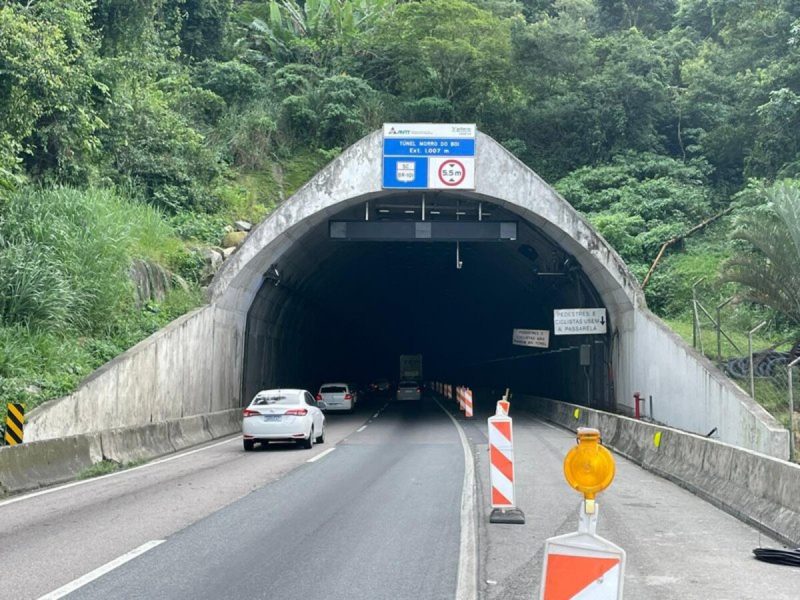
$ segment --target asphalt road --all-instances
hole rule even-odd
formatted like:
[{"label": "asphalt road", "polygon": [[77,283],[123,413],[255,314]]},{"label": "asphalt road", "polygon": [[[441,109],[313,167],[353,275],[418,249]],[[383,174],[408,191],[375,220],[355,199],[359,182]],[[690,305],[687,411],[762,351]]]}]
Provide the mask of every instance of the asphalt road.
[{"label": "asphalt road", "polygon": [[[625,598],[669,600],[797,600],[800,596],[800,569],[763,563],[753,559],[752,549],[760,546],[781,547],[777,542],[685,490],[642,469],[630,461],[615,455],[616,475],[610,487],[599,496],[598,534],[626,550],[627,558],[624,586]],[[479,595],[488,600],[527,600],[538,597],[542,567],[544,542],[547,538],[576,531],[581,496],[565,483],[562,467],[564,456],[575,444],[574,434],[538,419],[522,410],[513,407],[510,414],[514,419],[514,436],[517,503],[526,515],[526,525],[489,524],[487,412],[482,412],[469,424],[462,422],[475,452],[480,507],[478,511],[480,560]]]},{"label": "asphalt road", "polygon": [[[329,415],[328,443],[305,452],[286,445],[244,454],[239,436],[119,474],[0,503],[0,598],[37,598],[110,563],[109,572],[89,582],[79,581],[69,598],[304,598],[392,600],[454,598],[459,566],[464,455],[456,427],[435,403],[428,402],[364,406],[353,415]],[[755,562],[750,553],[755,546],[778,544],[691,494],[617,456],[617,478],[601,497],[598,533],[626,549],[628,556],[625,584],[626,598],[730,600],[797,599],[800,586],[800,569]],[[457,415],[474,452],[477,478],[478,598],[495,599],[537,598],[545,538],[576,530],[579,498],[564,482],[560,462],[574,442],[573,435],[513,408],[519,504],[528,517],[525,526],[489,524],[486,413],[469,422]],[[137,548],[142,554],[123,563]]]},{"label": "asphalt road", "polygon": [[460,504],[463,485],[464,453],[455,427],[435,403],[391,404],[380,402],[362,408],[353,415],[330,415],[326,444],[307,451],[273,445],[267,449],[244,454],[239,437],[209,446],[195,454],[0,506],[0,538],[19,542],[0,548],[2,598],[38,598],[141,546],[160,539],[166,541],[68,596],[72,598],[370,598],[452,598],[456,587],[460,541]]}]

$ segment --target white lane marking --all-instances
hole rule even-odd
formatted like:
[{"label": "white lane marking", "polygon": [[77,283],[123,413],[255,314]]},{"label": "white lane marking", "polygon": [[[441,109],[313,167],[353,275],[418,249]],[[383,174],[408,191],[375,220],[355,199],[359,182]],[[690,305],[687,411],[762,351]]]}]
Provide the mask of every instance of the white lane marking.
[{"label": "white lane marking", "polygon": [[57,589],[39,598],[38,600],[57,600],[69,594],[95,580],[124,564],[163,543],[166,540],[152,540],[125,554],[117,558]]},{"label": "white lane marking", "polygon": [[130,473],[181,458],[241,439],[240,434],[235,437],[213,444],[178,454],[170,456],[141,465],[92,478],[76,481],[52,488],[49,488],[24,495],[11,498],[4,501],[0,501],[0,508],[7,505],[70,488]]},{"label": "white lane marking", "polygon": [[328,449],[321,453],[307,460],[308,463],[312,463],[319,460],[332,452],[337,448],[333,447]]},{"label": "white lane marking", "polygon": [[378,412],[374,414],[372,418],[378,418],[380,416],[380,412]]},{"label": "white lane marking", "polygon": [[463,429],[456,419],[442,405],[439,401],[434,400],[451,420],[457,429],[464,453],[465,467],[461,506],[461,525],[460,552],[458,568],[458,581],[455,600],[475,600],[477,596],[477,556],[475,522],[475,477],[472,451]]},{"label": "white lane marking", "polygon": [[361,432],[367,428],[367,425],[365,424],[357,429],[356,432]]}]

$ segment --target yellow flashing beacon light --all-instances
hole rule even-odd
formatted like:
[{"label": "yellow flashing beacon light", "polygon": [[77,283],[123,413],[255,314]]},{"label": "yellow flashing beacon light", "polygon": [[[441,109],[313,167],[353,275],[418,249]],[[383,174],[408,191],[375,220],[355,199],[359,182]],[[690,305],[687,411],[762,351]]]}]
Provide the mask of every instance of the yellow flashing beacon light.
[{"label": "yellow flashing beacon light", "polygon": [[568,452],[564,461],[564,471],[565,477],[570,486],[584,494],[586,511],[589,515],[594,512],[594,505],[595,495],[608,487],[611,483],[615,475],[615,465],[613,457],[609,450],[600,444],[600,433],[597,429],[580,427],[577,431],[577,445]]}]

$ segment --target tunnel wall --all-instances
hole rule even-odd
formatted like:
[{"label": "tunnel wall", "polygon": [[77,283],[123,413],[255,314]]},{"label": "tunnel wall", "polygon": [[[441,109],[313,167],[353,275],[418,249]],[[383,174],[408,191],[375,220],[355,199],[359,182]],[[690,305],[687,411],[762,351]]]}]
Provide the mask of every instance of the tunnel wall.
[{"label": "tunnel wall", "polygon": [[240,354],[245,322],[238,316],[213,306],[205,306],[178,319],[92,373],[73,394],[45,403],[28,414],[24,434],[26,442],[126,427],[131,427],[163,422],[190,416],[208,414],[240,406],[241,368]]},{"label": "tunnel wall", "polygon": [[[344,208],[380,195],[381,132],[375,132],[348,149],[261,223],[232,257],[223,264],[210,289],[210,305],[180,319],[95,372],[72,395],[44,404],[29,415],[28,439],[38,439],[152,422],[240,405],[247,315],[270,264],[279,263],[307,231]],[[668,425],[703,434],[717,426],[720,440],[781,457],[788,455],[788,438],[776,421],[674,334],[647,310],[640,287],[617,254],[570,205],[532,171],[491,138],[477,134],[476,190],[465,195],[497,204],[535,225],[576,259],[607,307],[615,345],[613,351],[615,396],[618,409],[631,414],[633,391],[654,396],[656,418]],[[301,316],[269,323],[256,333],[263,342],[260,360],[275,361],[278,354],[289,356],[288,335]]]},{"label": "tunnel wall", "polygon": [[[635,313],[633,328],[624,334],[618,365],[619,376],[624,386],[618,407],[624,407],[623,413],[633,415],[633,393],[638,391],[648,400],[643,408],[646,415],[661,423],[705,436],[716,428],[712,438],[780,458],[789,458],[789,433],[768,412],[721,372],[713,363],[689,346],[661,320],[644,307],[638,307]],[[650,415],[649,398],[653,396],[653,414]]]}]

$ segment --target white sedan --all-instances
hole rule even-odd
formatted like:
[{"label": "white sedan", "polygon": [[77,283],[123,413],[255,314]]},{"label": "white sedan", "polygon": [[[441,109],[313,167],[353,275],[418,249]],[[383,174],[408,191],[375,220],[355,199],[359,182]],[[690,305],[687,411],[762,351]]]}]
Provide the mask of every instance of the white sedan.
[{"label": "white sedan", "polygon": [[325,443],[325,417],[320,408],[325,408],[324,403],[318,403],[308,391],[295,389],[261,390],[243,412],[243,446],[245,451],[253,450],[255,442],[265,445],[270,441],[294,441],[306,449],[312,448],[314,443]]}]

